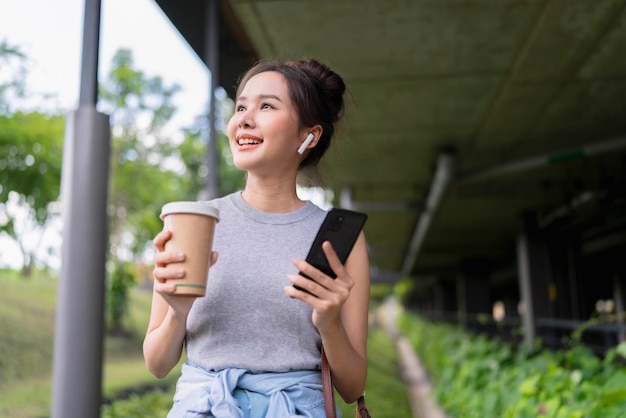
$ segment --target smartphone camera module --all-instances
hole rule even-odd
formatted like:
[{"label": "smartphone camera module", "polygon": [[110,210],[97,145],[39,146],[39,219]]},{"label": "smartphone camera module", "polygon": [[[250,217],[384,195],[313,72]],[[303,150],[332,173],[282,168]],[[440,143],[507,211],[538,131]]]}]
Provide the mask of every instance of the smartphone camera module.
[{"label": "smartphone camera module", "polygon": [[340,231],[343,220],[343,216],[337,216],[339,217],[334,217],[330,220],[328,229],[331,231]]}]

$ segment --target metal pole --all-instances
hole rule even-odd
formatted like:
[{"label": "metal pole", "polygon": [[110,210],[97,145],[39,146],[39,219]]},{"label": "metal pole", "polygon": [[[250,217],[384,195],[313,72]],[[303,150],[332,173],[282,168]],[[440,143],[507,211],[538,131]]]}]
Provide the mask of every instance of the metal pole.
[{"label": "metal pole", "polygon": [[52,402],[51,418],[87,418],[100,416],[102,368],[105,266],[107,247],[107,199],[110,145],[110,126],[108,116],[98,113],[95,107],[97,99],[97,75],[101,2],[97,0],[85,0],[81,84],[79,108],[68,115],[64,148],[61,192],[63,224],[62,266],[58,290],[54,350]]},{"label": "metal pole", "polygon": [[616,272],[613,278],[613,296],[615,301],[616,323],[619,328],[617,335],[620,342],[626,341],[626,331],[624,314],[625,314],[622,282],[620,277]]},{"label": "metal pole", "polygon": [[524,341],[528,346],[532,347],[536,336],[536,328],[531,285],[529,245],[528,238],[525,231],[522,231],[517,241],[517,260],[519,281],[521,301],[524,310],[521,313],[524,336]]},{"label": "metal pole", "polygon": [[467,279],[464,274],[460,274],[456,279],[457,310],[457,318],[458,322],[463,328],[467,327],[468,323],[467,288]]},{"label": "metal pole", "polygon": [[205,54],[210,75],[208,123],[209,124],[207,149],[206,154],[206,163],[208,171],[207,177],[204,188],[200,193],[200,200],[206,200],[215,198],[220,196],[218,181],[219,179],[219,166],[217,146],[215,92],[218,86],[219,72],[219,39],[220,33],[219,0],[206,0],[206,20],[205,43],[206,47]]},{"label": "metal pole", "polygon": [[81,80],[79,102],[79,106],[94,106],[97,102],[97,95],[98,83],[97,76],[98,66],[101,4],[101,0],[85,0],[84,5],[83,39],[82,52]]}]

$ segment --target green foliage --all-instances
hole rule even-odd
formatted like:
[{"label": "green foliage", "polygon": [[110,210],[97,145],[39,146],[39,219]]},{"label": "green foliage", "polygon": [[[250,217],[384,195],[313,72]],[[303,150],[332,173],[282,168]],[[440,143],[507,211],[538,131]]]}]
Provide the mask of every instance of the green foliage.
[{"label": "green foliage", "polygon": [[[114,57],[111,71],[100,89],[101,106],[110,112],[113,128],[110,191],[109,196],[111,263],[109,282],[111,291],[116,293],[109,296],[111,325],[118,332],[122,321],[126,285],[117,281],[123,280],[129,282],[128,271],[122,264],[130,260],[137,260],[144,251],[152,247],[152,239],[163,226],[158,216],[162,207],[166,202],[180,200],[196,200],[199,191],[203,188],[208,170],[205,159],[207,145],[202,136],[203,119],[199,117],[195,126],[184,130],[182,139],[174,140],[165,127],[175,112],[171,101],[180,88],[176,85],[166,86],[160,77],[150,77],[134,67],[133,57],[129,50],[120,49]],[[243,175],[238,177],[232,173],[232,165],[219,164],[227,181],[222,182],[222,188],[228,193],[243,184]],[[221,151],[228,146],[223,133],[217,142]]]},{"label": "green foliage", "polygon": [[187,132],[183,141],[179,144],[173,141],[166,127],[176,110],[171,101],[180,88],[176,85],[166,86],[160,77],[150,77],[134,67],[132,52],[121,48],[114,56],[111,71],[100,89],[101,107],[111,114],[112,128],[112,152],[109,200],[110,232],[109,294],[107,298],[110,330],[116,333],[122,332],[128,289],[134,281],[132,269],[127,262],[138,260],[141,254],[152,245],[151,240],[162,227],[159,215],[162,205],[169,201],[194,199],[202,185],[197,176],[196,166],[204,154],[205,147],[200,138]]},{"label": "green foliage", "polygon": [[[198,118],[194,126],[185,131],[185,139],[177,148],[181,161],[185,162],[186,169],[183,175],[189,185],[189,190],[196,192],[202,189],[209,173],[210,167],[207,167],[206,157],[207,145],[204,141],[199,140],[202,136],[203,127],[207,122],[202,118]],[[222,196],[243,189],[245,182],[245,172],[235,167],[233,163],[227,136],[222,132],[217,132],[217,136],[216,140],[218,157],[218,165],[219,191]]]},{"label": "green foliage", "polygon": [[178,157],[175,145],[164,130],[175,110],[171,100],[180,87],[164,85],[161,77],[149,77],[139,70],[135,69],[132,54],[129,50],[121,49],[114,56],[111,71],[100,89],[100,105],[110,113],[113,127],[110,191],[109,195],[112,259],[116,260],[129,252],[133,258],[144,250],[161,226],[158,214],[163,203],[170,200],[178,200],[190,195],[195,191],[189,189],[187,179],[179,173],[186,169]]},{"label": "green foliage", "polygon": [[[162,129],[175,113],[176,109],[172,102],[173,96],[181,90],[179,85],[166,86],[160,76],[148,77],[141,71],[135,68],[132,53],[129,49],[119,49],[113,57],[112,67],[105,82],[101,85],[99,91],[100,103],[104,108],[105,112],[111,114],[113,125],[122,127],[123,129],[134,130],[138,128],[138,119],[142,120],[142,124],[148,132],[154,132]],[[121,136],[133,136],[127,133]]]},{"label": "green foliage", "polygon": [[[28,113],[18,112],[12,115],[0,115],[0,231],[5,233],[18,243],[23,255],[24,267],[30,267],[38,248],[25,245],[25,239],[37,232],[41,235],[43,227],[56,215],[53,204],[59,199],[61,174],[64,119],[61,115],[48,115],[36,112]],[[29,216],[19,216],[26,212]]]},{"label": "green foliage", "polygon": [[19,47],[10,45],[4,40],[0,42],[0,114],[7,114],[11,113],[11,108],[10,103],[12,98],[18,98],[24,96],[25,77],[27,73],[25,70],[26,64],[26,57]]},{"label": "green foliage", "polygon": [[38,113],[23,113],[19,112],[10,116],[0,116],[0,185],[0,201],[7,202],[9,192],[14,191],[20,195],[20,200],[32,207],[33,213],[38,224],[43,224],[48,217],[48,207],[49,203],[58,199],[60,190],[60,183],[63,137],[65,122],[62,115],[49,115]]},{"label": "green foliage", "polygon": [[[183,139],[173,139],[165,127],[175,112],[171,101],[179,89],[178,85],[166,86],[160,77],[150,77],[134,67],[131,51],[121,49],[114,55],[112,68],[100,90],[101,104],[104,109],[110,111],[113,125],[113,148],[110,198],[111,228],[111,245],[114,259],[119,257],[120,252],[129,251],[135,257],[151,245],[151,239],[163,227],[158,215],[164,203],[176,200],[194,200],[204,185],[207,172],[205,157],[207,145],[202,135],[203,126],[206,122],[199,117],[194,127],[183,130]],[[224,188],[227,193],[243,183],[228,171],[229,164],[220,164],[228,179]],[[217,139],[220,151],[229,144],[222,133]],[[128,237],[132,237],[132,242],[128,243]]]},{"label": "green foliage", "polygon": [[[36,229],[45,226],[53,215],[50,205],[59,198],[63,139],[65,120],[61,114],[46,114],[38,112],[11,112],[10,101],[22,95],[24,87],[25,65],[26,57],[18,47],[8,45],[5,41],[1,41],[0,47],[0,135],[0,232],[6,233],[18,243],[23,253],[25,265],[29,266],[37,249],[24,245],[24,236],[32,233]],[[26,217],[17,215],[20,210],[27,213]]]},{"label": "green foliage", "polygon": [[35,255],[39,249],[44,228],[56,214],[52,205],[59,197],[64,120],[61,114],[50,115],[39,112],[14,111],[17,102],[25,96],[25,82],[27,58],[19,47],[10,45],[3,40],[0,44],[0,233],[4,233],[15,241],[22,253],[23,275],[29,276],[35,262]]},{"label": "green foliage", "polygon": [[124,263],[118,263],[112,270],[109,276],[108,284],[108,288],[106,296],[106,304],[108,316],[108,323],[109,329],[112,334],[124,333],[123,320],[128,311],[129,293],[136,280],[133,271],[133,267],[132,263],[126,262]]},{"label": "green foliage", "polygon": [[102,408],[101,413],[101,418],[131,418],[135,417],[139,418],[150,417],[165,417],[170,409],[172,402],[172,396],[169,392],[156,391],[141,395],[135,395],[127,399],[115,402]]},{"label": "green foliage", "polygon": [[626,372],[623,368],[626,351],[626,342],[617,346],[600,359],[582,345],[564,351],[530,350],[524,347],[516,349],[510,345],[483,336],[466,333],[456,326],[429,323],[411,315],[404,314],[399,324],[434,377],[438,402],[451,415],[465,418],[495,416],[509,418],[545,416],[550,417],[616,417],[626,409]]},{"label": "green foliage", "polygon": [[394,292],[394,286],[390,284],[372,283],[370,287],[370,306],[375,307],[379,305],[388,297]]},{"label": "green foliage", "polygon": [[235,167],[232,159],[232,155],[228,141],[228,137],[224,134],[218,135],[217,147],[220,154],[221,155],[219,167],[219,188],[222,195],[226,195],[244,188],[245,182],[245,172]]},{"label": "green foliage", "polygon": [[415,281],[408,276],[402,278],[399,282],[395,284],[394,289],[394,293],[397,297],[399,301],[404,302],[408,300],[415,290]]}]

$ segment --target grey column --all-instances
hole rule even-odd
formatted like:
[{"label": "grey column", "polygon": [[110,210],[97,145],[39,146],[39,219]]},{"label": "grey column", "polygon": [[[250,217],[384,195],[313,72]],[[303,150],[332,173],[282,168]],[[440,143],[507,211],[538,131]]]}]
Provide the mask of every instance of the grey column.
[{"label": "grey column", "polygon": [[463,274],[459,274],[456,278],[456,286],[457,308],[457,321],[462,327],[466,327],[468,323],[467,300],[466,278]]},{"label": "grey column", "polygon": [[101,4],[99,0],[85,0],[85,6],[80,97],[78,109],[68,115],[65,136],[61,192],[63,224],[62,266],[58,288],[53,367],[52,418],[90,418],[99,416],[101,403],[103,335],[105,283],[105,265],[107,249],[107,199],[110,147],[110,128],[108,116],[96,112],[98,53]]},{"label": "grey column", "polygon": [[532,345],[536,336],[536,329],[533,309],[533,305],[531,287],[528,247],[528,241],[526,235],[522,234],[518,237],[517,246],[517,255],[518,273],[520,288],[521,303],[523,309],[521,312],[524,341],[527,345]]},{"label": "grey column", "polygon": [[624,301],[622,279],[617,272],[613,278],[613,295],[615,302],[616,322],[620,329],[617,334],[618,340],[621,342],[626,341],[626,331],[625,320],[624,316],[626,312],[624,309]]},{"label": "grey column", "polygon": [[524,342],[532,345],[537,335],[537,317],[550,317],[551,309],[551,304],[549,296],[549,284],[550,280],[549,259],[546,248],[539,232],[534,214],[528,213],[523,215],[522,224],[522,230],[517,243],[517,261],[520,290],[520,294],[524,309],[522,313],[522,322],[524,334]]},{"label": "grey column", "polygon": [[457,277],[456,287],[457,305],[459,311],[457,315],[462,325],[470,328],[476,325],[476,321],[479,314],[484,314],[491,315],[492,309],[490,294],[490,285],[489,280],[491,272],[491,267],[488,261],[482,260],[465,260],[460,264],[461,272],[461,277]]},{"label": "grey column", "polygon": [[441,279],[437,278],[432,285],[433,299],[433,318],[438,321],[442,321],[445,320],[445,303],[444,299],[445,297],[444,292],[444,287]]}]

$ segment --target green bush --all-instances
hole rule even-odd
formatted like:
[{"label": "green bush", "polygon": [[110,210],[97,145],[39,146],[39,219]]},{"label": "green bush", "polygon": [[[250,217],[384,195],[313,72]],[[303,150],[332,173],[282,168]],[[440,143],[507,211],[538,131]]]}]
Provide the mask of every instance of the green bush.
[{"label": "green bush", "polygon": [[403,331],[430,372],[435,382],[435,395],[440,405],[452,416],[467,418],[478,417],[493,417],[516,418],[541,416],[570,418],[603,417],[623,417],[626,410],[626,371],[623,367],[623,362],[626,357],[626,342],[608,351],[602,360],[582,345],[556,352],[540,349],[530,350],[524,346],[517,348],[505,343],[479,335],[470,334],[453,325],[430,323],[410,314],[403,314],[399,322],[399,328]]},{"label": "green bush", "polygon": [[165,417],[171,407],[172,401],[172,394],[161,391],[155,391],[140,395],[135,395],[127,399],[117,401],[109,405],[101,407],[101,418],[107,418],[156,417]]},{"label": "green bush", "polygon": [[394,289],[392,285],[388,284],[372,283],[370,287],[370,299],[369,303],[370,305],[370,310],[376,309],[389,295],[393,294]]}]

